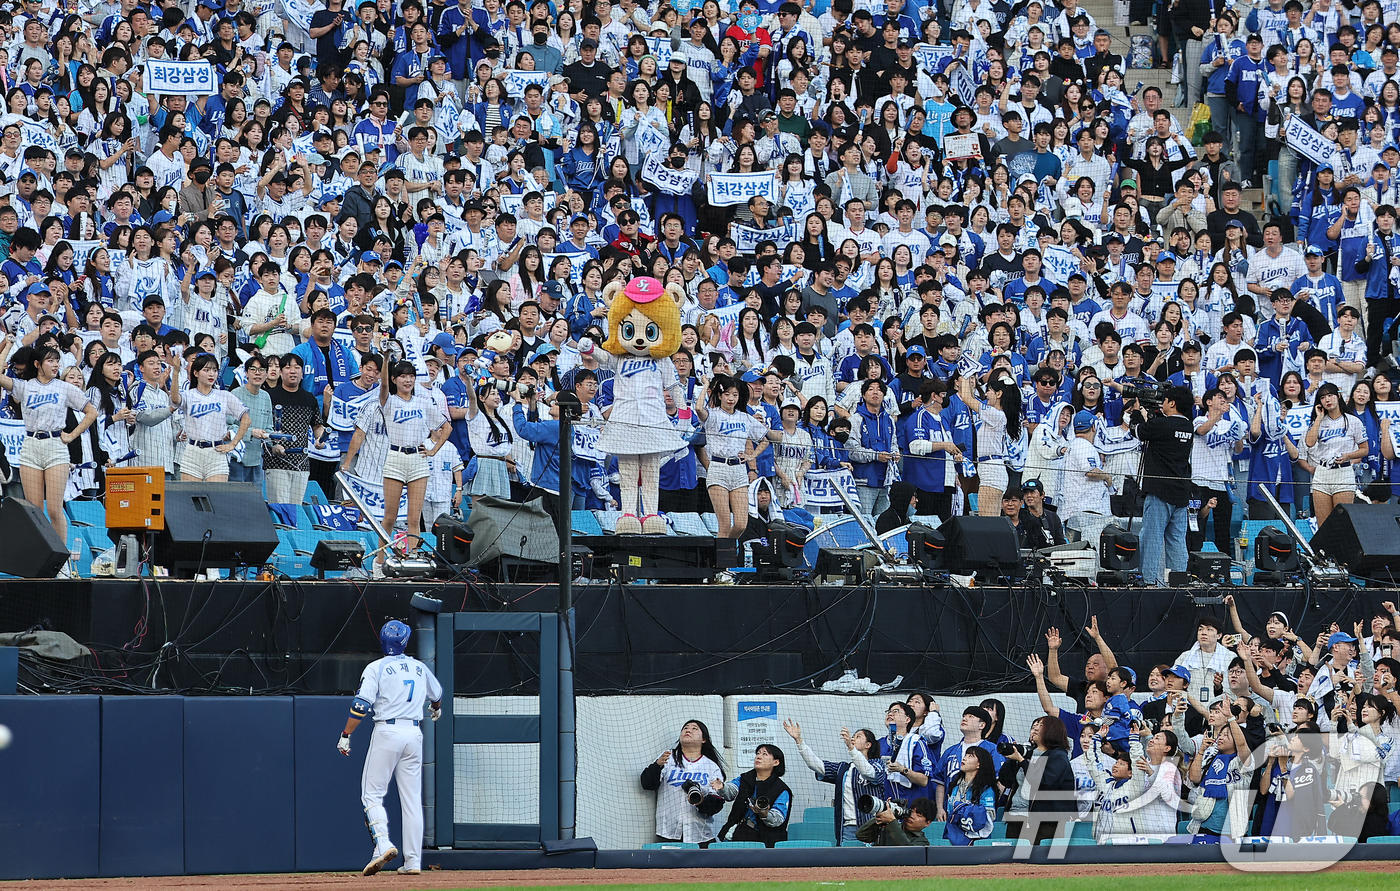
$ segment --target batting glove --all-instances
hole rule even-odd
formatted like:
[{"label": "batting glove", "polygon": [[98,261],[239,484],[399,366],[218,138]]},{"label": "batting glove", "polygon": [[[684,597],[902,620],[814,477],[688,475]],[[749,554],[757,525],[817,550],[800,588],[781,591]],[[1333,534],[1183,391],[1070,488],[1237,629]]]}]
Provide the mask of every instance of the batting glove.
[{"label": "batting glove", "polygon": [[440,718],[442,711],[440,706],[434,706],[430,705],[429,711],[430,719],[435,722]]},{"label": "batting glove", "polygon": [[346,756],[349,756],[351,750],[350,745],[350,736],[343,733],[340,738],[337,744],[337,748],[340,753]]}]

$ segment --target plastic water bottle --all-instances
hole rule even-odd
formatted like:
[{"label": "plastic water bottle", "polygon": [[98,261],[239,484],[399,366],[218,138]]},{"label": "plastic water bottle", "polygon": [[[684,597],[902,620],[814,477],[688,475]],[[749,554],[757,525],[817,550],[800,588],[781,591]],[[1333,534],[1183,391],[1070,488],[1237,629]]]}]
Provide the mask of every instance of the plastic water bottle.
[{"label": "plastic water bottle", "polygon": [[76,540],[70,544],[69,561],[68,566],[70,576],[75,578],[79,576],[80,545]]}]

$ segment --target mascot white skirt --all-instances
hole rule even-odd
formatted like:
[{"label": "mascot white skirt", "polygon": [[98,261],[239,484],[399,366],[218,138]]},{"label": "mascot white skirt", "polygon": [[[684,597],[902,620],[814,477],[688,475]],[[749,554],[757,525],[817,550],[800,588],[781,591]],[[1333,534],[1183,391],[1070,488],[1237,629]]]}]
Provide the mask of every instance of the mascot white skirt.
[{"label": "mascot white skirt", "polygon": [[587,338],[580,340],[580,352],[597,357],[601,365],[613,372],[614,399],[597,446],[618,459],[622,516],[615,527],[618,534],[663,534],[668,530],[665,520],[657,514],[660,468],[670,454],[686,445],[666,409],[666,395],[669,391],[676,405],[684,406],[682,389],[671,358],[680,345],[680,308],[687,295],[677,286],[666,287],[652,277],[639,277],[626,284],[612,283],[601,293],[608,310],[608,338],[600,347]]}]

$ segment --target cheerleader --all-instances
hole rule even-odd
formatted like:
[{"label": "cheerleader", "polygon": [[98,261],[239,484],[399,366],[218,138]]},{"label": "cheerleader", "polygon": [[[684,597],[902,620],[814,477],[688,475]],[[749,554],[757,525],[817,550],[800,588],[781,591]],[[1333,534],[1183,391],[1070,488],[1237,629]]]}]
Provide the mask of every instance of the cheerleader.
[{"label": "cheerleader", "polygon": [[93,487],[99,492],[103,490],[104,468],[120,462],[132,452],[131,435],[137,413],[131,408],[120,356],[109,351],[98,360],[87,382],[87,397],[98,410],[96,448],[92,449],[95,466],[91,475],[82,474],[85,483],[90,480],[92,484],[79,486],[85,490]]},{"label": "cheerleader", "polygon": [[[180,461],[181,481],[227,482],[228,477],[228,456],[248,432],[251,420],[245,405],[229,391],[213,389],[219,374],[219,361],[214,355],[204,354],[196,357],[190,369],[194,385],[185,391],[181,400],[184,434],[188,442]],[[238,420],[238,427],[233,439],[228,438],[228,420]]]},{"label": "cheerleader", "polygon": [[510,479],[513,463],[511,456],[514,447],[515,437],[511,424],[498,413],[503,396],[493,381],[467,390],[469,401],[466,407],[466,417],[473,454],[471,461],[474,470],[469,473],[468,491],[472,496],[489,495],[508,499],[510,495]]},{"label": "cheerleader", "polygon": [[384,464],[383,489],[385,498],[384,529],[391,532],[396,524],[400,498],[406,487],[408,495],[408,514],[406,519],[411,535],[421,533],[422,508],[429,471],[427,458],[435,455],[451,431],[450,424],[440,405],[425,392],[416,392],[417,371],[412,362],[400,361],[390,365],[389,387],[381,386],[379,396],[381,417],[386,427],[389,451]]},{"label": "cheerleader", "polygon": [[[47,503],[47,512],[54,530],[63,541],[67,541],[67,524],[64,512],[64,495],[70,475],[70,459],[68,444],[82,435],[96,420],[97,411],[80,389],[58,379],[61,358],[57,350],[42,346],[32,353],[32,367],[37,373],[34,379],[16,379],[0,371],[0,388],[13,393],[13,399],[22,411],[26,433],[20,456],[20,475],[25,499],[35,506]],[[0,367],[4,367],[14,341],[6,335],[0,343]],[[84,414],[73,430],[64,431],[67,409]]]}]

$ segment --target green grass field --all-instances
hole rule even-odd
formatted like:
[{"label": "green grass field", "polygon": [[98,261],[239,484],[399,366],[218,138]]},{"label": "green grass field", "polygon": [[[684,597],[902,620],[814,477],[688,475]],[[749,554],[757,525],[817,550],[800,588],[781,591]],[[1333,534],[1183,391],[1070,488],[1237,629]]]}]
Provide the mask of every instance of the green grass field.
[{"label": "green grass field", "polygon": [[[1275,891],[1282,888],[1291,891],[1394,891],[1400,884],[1397,880],[1400,866],[1397,862],[1394,872],[1343,871],[1310,873],[1254,873],[1234,872],[1209,875],[1173,875],[1171,865],[1162,865],[1163,874],[1152,876],[1115,876],[1110,879],[1078,877],[1052,878],[960,878],[899,879],[896,886],[902,891],[968,891],[969,886],[1010,891],[1086,891],[1095,884],[1103,887],[1110,881],[1112,891],[1156,891],[1169,884],[1171,891],[1218,891],[1227,887],[1232,891]],[[688,891],[877,891],[890,891],[890,881],[834,881],[830,882],[757,882],[676,884],[671,887]],[[666,883],[659,872],[657,885],[606,885],[609,891],[648,891]],[[537,891],[558,891],[560,885],[542,887]],[[516,886],[511,891],[536,891]]]}]

